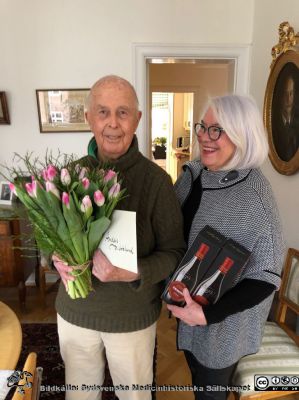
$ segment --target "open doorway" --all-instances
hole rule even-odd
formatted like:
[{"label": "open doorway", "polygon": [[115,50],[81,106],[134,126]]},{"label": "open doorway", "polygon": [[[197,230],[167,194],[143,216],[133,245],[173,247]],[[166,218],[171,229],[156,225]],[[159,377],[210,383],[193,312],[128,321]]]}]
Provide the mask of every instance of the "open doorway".
[{"label": "open doorway", "polygon": [[[139,99],[140,108],[143,114],[136,133],[138,138],[139,150],[146,156],[151,158],[152,145],[150,123],[151,125],[150,110],[150,78],[149,65],[154,63],[158,64],[169,63],[167,64],[185,63],[194,64],[202,62],[209,69],[209,64],[215,64],[220,63],[229,64],[229,91],[241,94],[248,94],[250,83],[250,66],[251,46],[247,44],[232,45],[198,44],[185,44],[161,43],[157,44],[147,43],[133,43],[133,83]],[[198,96],[194,96],[194,110],[200,109],[200,105],[195,104]],[[177,82],[173,76],[169,76],[172,80],[172,86],[175,86]],[[181,92],[194,92],[192,84],[191,87]],[[180,92],[174,88],[166,90],[164,86],[164,91],[173,92]],[[196,122],[198,115],[193,112],[193,121]],[[162,91],[156,87],[153,91]],[[192,156],[192,146],[191,148],[191,158]]]},{"label": "open doorway", "polygon": [[177,170],[181,163],[187,161],[190,157],[190,140],[191,128],[193,124],[193,103],[194,93],[190,92],[188,93],[151,92],[151,122],[152,160],[169,173],[174,182],[178,175],[179,171]]},{"label": "open doorway", "polygon": [[[151,134],[149,146],[152,159],[169,173],[173,181],[177,179],[185,162],[193,158],[193,122],[198,121],[205,103],[208,97],[219,95],[234,91],[235,61],[230,59],[205,59],[163,59],[149,58],[147,62],[149,99],[147,113],[149,117],[149,126]],[[157,145],[161,145],[161,140],[165,144],[163,154],[156,151]]]}]

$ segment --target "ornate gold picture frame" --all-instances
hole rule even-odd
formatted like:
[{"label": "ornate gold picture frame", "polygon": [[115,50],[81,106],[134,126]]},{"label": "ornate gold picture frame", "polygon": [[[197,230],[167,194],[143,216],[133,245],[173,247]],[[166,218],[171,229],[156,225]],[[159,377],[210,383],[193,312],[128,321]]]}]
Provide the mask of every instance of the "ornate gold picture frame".
[{"label": "ornate gold picture frame", "polygon": [[268,134],[270,151],[269,156],[274,167],[280,174],[290,175],[295,173],[299,168],[299,49],[298,45],[299,41],[299,36],[294,34],[294,29],[290,26],[288,22],[282,22],[279,27],[279,43],[272,48],[272,55],[273,59],[266,89],[264,104],[264,121]]}]

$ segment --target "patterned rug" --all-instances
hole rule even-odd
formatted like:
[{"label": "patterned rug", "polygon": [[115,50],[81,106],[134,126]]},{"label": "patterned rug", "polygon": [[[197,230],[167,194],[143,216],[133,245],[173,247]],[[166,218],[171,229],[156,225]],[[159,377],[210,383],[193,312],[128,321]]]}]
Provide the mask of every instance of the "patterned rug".
[{"label": "patterned rug", "polygon": [[[64,384],[64,365],[60,355],[57,329],[57,325],[53,323],[47,323],[43,324],[22,324],[23,339],[21,355],[16,370],[22,370],[27,356],[32,351],[37,353],[38,357],[37,365],[43,367],[42,384],[44,386],[48,385],[54,387],[62,387]],[[41,400],[61,400],[65,399],[65,393],[54,390],[48,390],[41,392],[40,397]],[[112,391],[103,392],[102,400],[116,400],[117,398]],[[111,387],[112,383],[108,369],[106,369],[106,376],[104,386]],[[15,390],[13,387],[6,399],[10,400]]]}]

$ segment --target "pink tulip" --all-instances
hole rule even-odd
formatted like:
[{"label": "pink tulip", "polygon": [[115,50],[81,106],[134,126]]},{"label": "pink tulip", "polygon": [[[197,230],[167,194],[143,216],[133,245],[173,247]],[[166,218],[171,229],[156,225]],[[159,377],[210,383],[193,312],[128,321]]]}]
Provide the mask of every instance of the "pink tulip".
[{"label": "pink tulip", "polygon": [[47,168],[47,178],[49,181],[53,181],[54,179],[58,173],[58,172],[55,166],[51,165],[50,164]]},{"label": "pink tulip", "polygon": [[114,183],[114,184],[111,188],[108,193],[108,197],[111,198],[117,197],[118,193],[119,195],[120,189],[120,184],[118,183]]},{"label": "pink tulip", "polygon": [[97,206],[101,207],[105,202],[105,198],[103,194],[100,190],[98,190],[94,192],[94,201]]},{"label": "pink tulip", "polygon": [[82,200],[81,207],[80,207],[82,212],[86,213],[92,211],[92,205],[90,197],[87,194]]},{"label": "pink tulip", "polygon": [[63,168],[61,171],[60,177],[62,184],[66,186],[70,185],[71,181],[71,178],[69,172],[66,168]]},{"label": "pink tulip", "polygon": [[46,184],[46,191],[48,192],[52,192],[56,197],[60,199],[60,195],[59,191],[55,185],[54,183],[47,181]]},{"label": "pink tulip", "polygon": [[79,174],[81,169],[81,168],[80,164],[76,164],[75,166],[75,170],[77,174]]},{"label": "pink tulip", "polygon": [[104,178],[104,182],[107,182],[113,179],[114,179],[114,182],[118,181],[117,180],[117,176],[116,172],[112,170],[108,170]]},{"label": "pink tulip", "polygon": [[46,169],[42,171],[41,174],[44,180],[47,181],[48,179],[47,170]]},{"label": "pink tulip", "polygon": [[88,178],[84,177],[81,182],[82,182],[82,184],[85,190],[87,190],[89,188],[90,184],[90,182]]},{"label": "pink tulip", "polygon": [[62,202],[69,210],[70,208],[70,203],[69,194],[65,192],[63,192],[62,195]]},{"label": "pink tulip", "polygon": [[83,167],[80,172],[79,175],[79,180],[82,180],[86,175],[88,171],[87,168]]},{"label": "pink tulip", "polygon": [[33,180],[32,183],[32,189],[35,196],[36,197],[37,196],[36,192],[37,194],[37,181]]},{"label": "pink tulip", "polygon": [[36,198],[37,197],[36,190],[37,188],[36,181],[31,182],[33,183],[26,183],[25,186],[26,190],[30,197]]},{"label": "pink tulip", "polygon": [[10,191],[16,195],[16,189],[14,184],[10,182],[9,185]]}]

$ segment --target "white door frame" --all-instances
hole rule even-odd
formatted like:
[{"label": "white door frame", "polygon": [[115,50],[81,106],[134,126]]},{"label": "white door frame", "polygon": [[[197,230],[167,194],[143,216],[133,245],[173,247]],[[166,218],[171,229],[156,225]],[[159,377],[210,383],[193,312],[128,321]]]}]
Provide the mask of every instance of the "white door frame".
[{"label": "white door frame", "polygon": [[148,80],[147,60],[152,58],[165,59],[169,58],[196,59],[205,59],[209,60],[214,59],[233,59],[235,63],[234,92],[241,94],[248,94],[249,88],[250,66],[250,61],[251,45],[213,45],[207,44],[193,45],[171,44],[163,44],[133,43],[133,74],[132,81],[137,93],[140,105],[140,110],[144,113],[139,125],[137,133],[140,151],[146,156],[149,156],[150,144],[149,119],[148,110],[149,99],[148,98]]}]

